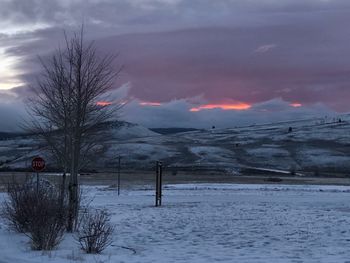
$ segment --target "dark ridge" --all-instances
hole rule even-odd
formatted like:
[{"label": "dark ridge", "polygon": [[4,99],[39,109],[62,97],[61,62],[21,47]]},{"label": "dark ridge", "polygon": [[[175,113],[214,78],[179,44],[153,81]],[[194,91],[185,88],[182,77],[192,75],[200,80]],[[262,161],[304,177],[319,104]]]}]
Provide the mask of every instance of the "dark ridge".
[{"label": "dark ridge", "polygon": [[12,139],[18,137],[23,137],[31,135],[29,134],[23,133],[19,133],[5,132],[0,132],[0,140],[5,140]]},{"label": "dark ridge", "polygon": [[199,131],[199,129],[191,128],[150,128],[151,131],[161,134],[165,135],[170,134],[182,133],[183,132]]},{"label": "dark ridge", "polygon": [[[8,140],[20,137],[22,138],[31,137],[38,135],[37,133],[33,132],[0,132],[0,140]],[[113,129],[117,129],[125,126],[126,127],[130,127],[136,125],[128,122],[122,121],[108,121],[110,122],[106,122],[102,123],[95,128],[98,129],[105,129],[107,125],[107,127]],[[58,133],[61,131],[59,130],[53,130],[55,131],[50,131],[50,133]]]}]

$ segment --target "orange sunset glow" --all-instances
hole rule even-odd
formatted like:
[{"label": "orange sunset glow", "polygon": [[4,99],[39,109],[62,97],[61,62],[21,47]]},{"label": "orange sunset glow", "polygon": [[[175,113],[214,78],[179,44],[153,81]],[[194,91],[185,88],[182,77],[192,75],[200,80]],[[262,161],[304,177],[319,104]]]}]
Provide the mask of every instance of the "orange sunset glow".
[{"label": "orange sunset glow", "polygon": [[302,104],[300,103],[291,103],[290,106],[295,107],[295,108],[302,107]]},{"label": "orange sunset glow", "polygon": [[247,110],[251,108],[251,105],[246,103],[234,103],[232,104],[209,104],[203,105],[196,107],[191,108],[190,111],[193,112],[198,112],[202,110],[218,109],[227,110],[239,110],[237,111]]},{"label": "orange sunset glow", "polygon": [[112,104],[111,102],[104,101],[100,101],[96,103],[98,106],[108,106]]}]

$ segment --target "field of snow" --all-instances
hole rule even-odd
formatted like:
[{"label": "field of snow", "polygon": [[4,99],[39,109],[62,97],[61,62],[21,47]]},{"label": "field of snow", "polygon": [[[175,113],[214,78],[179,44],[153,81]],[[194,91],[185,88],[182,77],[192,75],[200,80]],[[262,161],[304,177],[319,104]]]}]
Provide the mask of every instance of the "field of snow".
[{"label": "field of snow", "polygon": [[5,263],[16,262],[26,263],[43,262],[145,262],[265,262],[348,262],[350,255],[350,206],[348,201],[350,197],[350,187],[340,186],[319,186],[257,185],[207,184],[187,184],[183,185],[167,185],[164,191],[163,206],[158,208],[153,207],[154,199],[154,190],[135,190],[125,191],[118,197],[115,191],[102,187],[84,187],[86,196],[93,201],[91,205],[95,208],[107,209],[112,215],[112,221],[117,225],[113,245],[98,256],[82,254],[72,236],[66,236],[64,241],[56,250],[49,253],[31,251],[26,236],[10,233],[2,221],[0,225],[0,246],[2,250],[0,261]]}]

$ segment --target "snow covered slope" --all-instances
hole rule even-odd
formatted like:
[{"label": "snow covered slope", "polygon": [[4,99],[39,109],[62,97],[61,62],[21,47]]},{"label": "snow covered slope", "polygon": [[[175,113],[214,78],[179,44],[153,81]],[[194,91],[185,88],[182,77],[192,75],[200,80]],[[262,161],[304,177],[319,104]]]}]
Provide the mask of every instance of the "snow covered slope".
[{"label": "snow covered slope", "polygon": [[127,122],[117,122],[119,123],[114,123],[111,125],[112,131],[112,135],[114,139],[124,140],[127,139],[138,138],[152,136],[157,136],[161,135],[157,133],[152,131],[151,130],[140,125]]},{"label": "snow covered slope", "polygon": [[[332,175],[336,174],[347,175],[350,170],[350,116],[341,116],[341,121],[337,118],[312,119],[233,128],[229,129],[200,130],[174,134],[161,135],[139,125],[127,123],[113,124],[111,136],[105,145],[106,151],[91,168],[99,170],[115,166],[117,156],[122,156],[124,168],[141,169],[153,167],[156,160],[161,160],[169,167],[174,170],[189,169],[202,169],[215,170],[220,169],[244,173],[247,169],[259,171],[272,171],[277,170],[281,171],[303,173],[315,175]],[[16,168],[24,166],[23,155],[29,155],[38,154],[38,145],[30,138],[15,137],[8,140],[0,140],[0,154],[3,165]]]}]

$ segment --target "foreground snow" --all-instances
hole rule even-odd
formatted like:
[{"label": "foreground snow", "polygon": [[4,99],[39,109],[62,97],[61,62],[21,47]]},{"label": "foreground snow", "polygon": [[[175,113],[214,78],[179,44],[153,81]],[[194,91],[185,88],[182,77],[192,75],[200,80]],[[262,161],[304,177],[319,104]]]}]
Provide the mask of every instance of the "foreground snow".
[{"label": "foreground snow", "polygon": [[92,199],[92,207],[105,208],[112,214],[112,220],[117,226],[113,246],[109,248],[100,256],[86,255],[81,252],[71,236],[67,236],[58,249],[50,253],[34,252],[30,250],[27,237],[8,232],[2,221],[0,225],[0,246],[2,250],[0,262],[165,262],[344,262],[350,258],[350,210],[349,205],[350,187],[330,186],[288,186],[208,184],[167,185],[164,194],[164,206],[160,208],[153,207],[154,192],[150,190],[136,190],[124,192],[118,197],[116,192],[102,187],[85,187],[87,200]]}]

